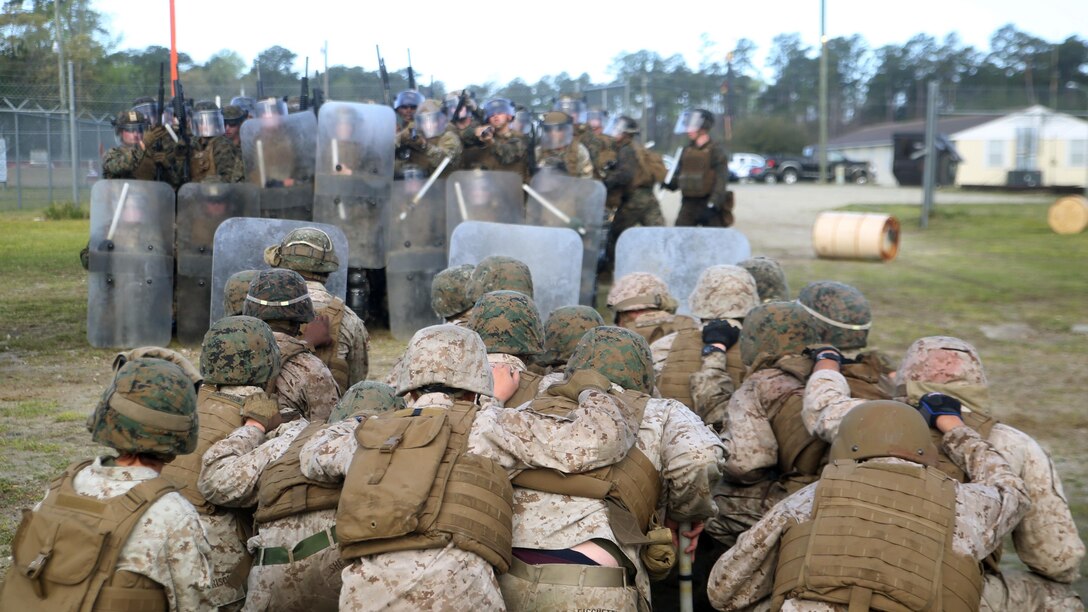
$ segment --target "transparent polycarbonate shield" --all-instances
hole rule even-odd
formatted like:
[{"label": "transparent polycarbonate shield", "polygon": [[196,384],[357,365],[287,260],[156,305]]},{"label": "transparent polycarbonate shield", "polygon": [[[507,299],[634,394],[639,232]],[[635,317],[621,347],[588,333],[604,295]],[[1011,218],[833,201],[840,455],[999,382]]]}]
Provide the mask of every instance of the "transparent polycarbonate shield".
[{"label": "transparent polycarbonate shield", "polygon": [[656,275],[666,282],[672,295],[679,303],[678,313],[689,314],[690,310],[687,300],[702,271],[711,266],[722,264],[736,264],[752,256],[748,240],[744,234],[732,228],[682,227],[636,227],[626,230],[619,238],[616,245],[614,278],[618,279],[627,274],[635,272],[648,272]]},{"label": "transparent polycarbonate shield", "polygon": [[326,289],[335,296],[345,299],[347,284],[347,267],[343,263],[349,253],[347,240],[343,232],[337,227],[320,223],[278,219],[250,218],[236,218],[226,220],[220,225],[215,234],[212,265],[212,289],[210,322],[214,322],[223,316],[224,286],[231,275],[246,270],[262,270],[270,267],[264,260],[264,252],[267,247],[279,244],[288,233],[301,227],[314,227],[322,230],[332,239],[336,254],[341,262],[339,269],[330,274],[325,284]]},{"label": "transparent polycarbonate shield", "polygon": [[387,231],[386,276],[391,333],[398,339],[407,341],[418,329],[443,322],[431,307],[431,283],[436,274],[446,268],[445,180],[439,179],[428,187],[425,180],[394,181],[390,206],[386,225]]},{"label": "transparent polycarbonate shield", "polygon": [[225,220],[238,217],[257,217],[259,213],[258,186],[246,183],[227,184],[223,183],[187,183],[182,186],[177,195],[176,244],[177,280],[175,284],[177,339],[183,344],[193,345],[200,344],[209,326],[210,307],[212,292],[212,267],[215,231]]},{"label": "transparent polycarbonate shield", "polygon": [[523,224],[525,220],[524,194],[522,190],[522,176],[517,173],[498,171],[471,170],[453,172],[446,181],[446,233],[448,242],[457,225],[465,221],[486,222],[510,224]]},{"label": "transparent polycarbonate shield", "polygon": [[557,228],[477,222],[466,222],[460,224],[454,231],[450,247],[449,267],[468,263],[476,266],[486,256],[503,255],[520,260],[530,268],[534,292],[533,300],[543,321],[554,308],[578,304],[582,263],[581,259],[582,249],[580,235],[568,228]]},{"label": "transparent polycarbonate shield", "polygon": [[592,306],[596,293],[597,267],[605,234],[603,226],[605,212],[606,189],[603,183],[595,179],[578,178],[545,169],[533,177],[526,202],[526,224],[569,228],[579,232],[583,246],[582,269],[579,303]]},{"label": "transparent polycarbonate shield", "polygon": [[242,123],[241,133],[243,157],[248,181],[261,187],[261,217],[282,219],[310,220],[313,216],[313,189],[316,143],[316,119],[312,113],[298,113],[290,115],[267,115]]},{"label": "transparent polycarbonate shield", "polygon": [[87,331],[89,343],[95,347],[129,348],[152,345],[167,346],[171,339],[174,258],[174,193],[168,184],[150,181],[128,180],[102,180],[94,184],[91,195]]},{"label": "transparent polycarbonate shield", "polygon": [[394,142],[396,115],[388,106],[337,102],[327,102],[320,109],[314,205],[314,220],[343,228],[349,242],[351,255],[348,267],[378,269],[385,265],[385,233],[382,220],[388,208],[393,176]]}]

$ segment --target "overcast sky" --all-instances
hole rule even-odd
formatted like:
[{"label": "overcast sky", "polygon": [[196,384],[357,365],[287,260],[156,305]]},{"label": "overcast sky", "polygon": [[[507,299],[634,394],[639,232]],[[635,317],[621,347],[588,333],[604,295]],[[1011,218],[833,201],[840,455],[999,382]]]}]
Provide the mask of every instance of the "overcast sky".
[{"label": "overcast sky", "polygon": [[[667,57],[678,53],[695,69],[701,60],[702,33],[714,44],[713,59],[719,59],[745,37],[758,45],[754,60],[758,67],[765,63],[774,36],[784,33],[799,33],[804,44],[815,47],[819,43],[820,0],[779,0],[775,2],[695,1],[673,4],[658,2],[642,5],[631,2],[484,3],[309,0],[305,2],[267,1],[255,3],[202,0],[176,0],[177,46],[200,64],[223,48],[233,49],[249,63],[263,50],[277,44],[298,54],[298,71],[308,55],[311,71],[323,69],[322,46],[328,40],[328,63],[376,69],[375,44],[380,45],[389,70],[405,68],[410,47],[413,64],[422,81],[441,80],[450,88],[490,81],[502,84],[519,77],[532,84],[544,75],[588,73],[594,82],[610,81],[609,66],[616,56],[645,49]],[[1006,23],[1049,42],[1059,42],[1071,36],[1085,37],[1088,30],[1088,2],[1081,0],[914,0],[891,2],[873,0],[826,0],[826,27],[829,38],[860,34],[873,49],[886,44],[903,44],[916,34],[929,34],[939,40],[956,31],[964,44],[988,51],[990,36]],[[121,49],[141,49],[154,44],[169,47],[169,0],[98,0],[93,4],[104,16]]]}]

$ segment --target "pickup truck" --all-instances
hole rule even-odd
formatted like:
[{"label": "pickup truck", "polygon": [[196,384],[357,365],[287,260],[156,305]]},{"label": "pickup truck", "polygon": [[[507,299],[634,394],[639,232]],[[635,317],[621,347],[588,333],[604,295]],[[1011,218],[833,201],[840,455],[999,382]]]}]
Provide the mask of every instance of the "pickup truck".
[{"label": "pickup truck", "polygon": [[[800,180],[817,180],[819,176],[819,159],[811,156],[768,155],[761,171],[753,171],[749,176],[754,180],[770,183],[782,182],[790,185]],[[861,185],[873,181],[874,171],[868,162],[851,160],[836,152],[828,152],[828,181],[834,181],[837,167],[844,166],[844,175],[847,182]]]}]

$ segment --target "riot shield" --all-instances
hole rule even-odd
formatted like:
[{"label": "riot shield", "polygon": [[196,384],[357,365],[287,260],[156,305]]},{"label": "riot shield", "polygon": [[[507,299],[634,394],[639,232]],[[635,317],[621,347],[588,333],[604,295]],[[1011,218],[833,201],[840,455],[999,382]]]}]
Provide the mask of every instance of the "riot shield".
[{"label": "riot shield", "polygon": [[446,181],[446,237],[449,245],[455,227],[464,221],[469,221],[514,224],[525,224],[524,194],[522,190],[522,178],[520,174],[509,172],[497,171],[470,170],[453,172]]},{"label": "riot shield", "polygon": [[[223,222],[215,232],[212,265],[212,286],[210,322],[214,322],[223,316],[224,287],[230,276],[240,271],[268,269],[269,265],[264,260],[264,252],[267,247],[279,244],[285,235],[295,229],[303,227],[316,227],[327,233],[332,240],[338,257],[342,263],[349,255],[347,238],[338,227],[319,223],[292,220],[253,218],[233,218]],[[324,287],[332,294],[344,300],[347,286],[347,266],[341,263],[340,268],[329,275]]]},{"label": "riot shield", "polygon": [[581,259],[582,249],[580,235],[568,228],[557,228],[478,222],[465,222],[458,225],[453,234],[450,249],[449,265],[476,264],[489,255],[505,255],[522,261],[530,268],[534,289],[534,300],[542,321],[557,307],[579,304],[578,300],[582,265]]},{"label": "riot shield", "polygon": [[393,110],[387,106],[327,101],[319,110],[317,156],[314,202],[314,220],[336,225],[344,230],[350,245],[350,261],[342,259],[348,267],[376,269],[385,266],[385,237],[381,220],[388,206],[393,178],[394,141],[396,120]]},{"label": "riot shield", "polygon": [[526,201],[526,224],[556,227],[568,227],[578,232],[583,244],[581,283],[578,303],[585,305],[593,305],[596,294],[596,283],[598,263],[605,234],[603,227],[606,192],[604,184],[598,180],[572,177],[555,171],[546,170],[536,173],[530,184],[531,191]]},{"label": "riot shield", "polygon": [[270,114],[242,123],[241,133],[243,157],[248,181],[261,188],[260,195],[261,217],[306,220],[313,219],[313,188],[316,142],[316,119],[312,113],[297,113],[289,116]]},{"label": "riot shield", "polygon": [[174,192],[167,183],[135,180],[103,180],[95,183],[91,195],[87,331],[89,344],[97,348],[112,347],[167,346],[171,339],[173,286]]},{"label": "riot shield", "polygon": [[178,341],[183,344],[200,345],[208,328],[212,293],[212,265],[215,231],[227,219],[238,217],[258,217],[259,207],[257,186],[244,183],[231,184],[215,183],[187,183],[179,190],[177,198],[176,244],[177,278],[175,289],[178,306],[176,316]]},{"label": "riot shield", "polygon": [[388,218],[385,224],[387,229],[386,278],[391,333],[399,340],[408,340],[418,329],[443,322],[431,307],[431,283],[435,275],[446,267],[445,179],[438,179],[423,192],[426,182],[422,180],[394,181]]},{"label": "riot shield", "polygon": [[614,279],[635,272],[648,272],[656,275],[666,282],[672,295],[679,303],[678,313],[685,314],[691,313],[687,300],[696,283],[701,272],[709,266],[723,264],[736,264],[751,256],[750,244],[744,234],[732,228],[686,227],[634,227],[623,232],[616,243]]}]

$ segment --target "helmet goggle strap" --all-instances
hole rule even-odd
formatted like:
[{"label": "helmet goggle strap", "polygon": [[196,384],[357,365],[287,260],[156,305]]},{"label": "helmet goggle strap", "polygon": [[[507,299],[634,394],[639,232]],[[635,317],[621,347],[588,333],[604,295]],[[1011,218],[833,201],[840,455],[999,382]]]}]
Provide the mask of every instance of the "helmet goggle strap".
[{"label": "helmet goggle strap", "polygon": [[854,331],[868,331],[871,327],[871,321],[864,324],[852,324],[836,321],[825,316],[801,302],[799,300],[795,301],[808,313],[815,318],[822,322],[837,328]]},{"label": "helmet goggle strap", "polygon": [[312,298],[308,293],[289,300],[265,300],[257,298],[251,295],[247,294],[245,299],[263,306],[284,307],[292,305]]}]

